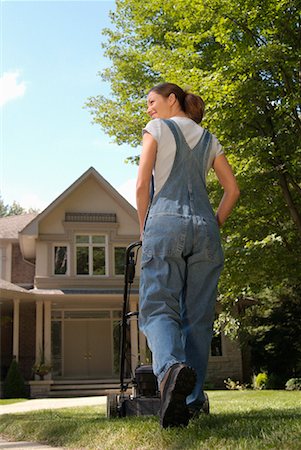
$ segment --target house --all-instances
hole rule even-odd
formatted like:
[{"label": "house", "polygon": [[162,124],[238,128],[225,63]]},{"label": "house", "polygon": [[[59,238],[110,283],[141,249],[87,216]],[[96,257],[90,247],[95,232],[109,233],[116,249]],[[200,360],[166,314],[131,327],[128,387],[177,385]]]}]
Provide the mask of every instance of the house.
[{"label": "house", "polygon": [[[136,211],[92,166],[39,215],[29,214],[0,218],[0,312],[1,320],[0,341],[1,381],[5,377],[12,358],[16,358],[25,379],[29,382],[31,396],[66,394],[68,386],[70,394],[76,395],[80,386],[85,394],[103,392],[110,387],[118,387],[119,371],[119,341],[124,285],[124,258],[126,246],[139,239],[139,225]],[[225,377],[242,380],[242,359],[239,347],[224,336],[214,338],[208,372],[208,383],[222,388]],[[129,343],[128,374],[140,363],[145,362],[148,353],[145,338],[138,330],[137,320],[131,319],[128,336]],[[137,264],[136,276],[130,296],[130,311],[136,311],[138,307],[139,264]],[[44,362],[51,367],[42,379],[32,371],[34,364]]]}]

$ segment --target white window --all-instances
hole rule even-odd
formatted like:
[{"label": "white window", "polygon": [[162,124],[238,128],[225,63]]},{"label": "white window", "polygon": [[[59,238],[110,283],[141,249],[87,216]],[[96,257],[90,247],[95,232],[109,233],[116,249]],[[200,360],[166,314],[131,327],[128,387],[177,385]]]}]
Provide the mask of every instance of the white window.
[{"label": "white window", "polygon": [[106,258],[106,236],[102,235],[76,235],[76,274],[79,275],[97,276],[98,275],[106,275],[107,271],[106,267],[107,263]]},{"label": "white window", "polygon": [[66,245],[61,245],[57,244],[59,245],[54,245],[53,250],[53,271],[54,275],[68,275],[69,268],[68,265],[68,246]]}]

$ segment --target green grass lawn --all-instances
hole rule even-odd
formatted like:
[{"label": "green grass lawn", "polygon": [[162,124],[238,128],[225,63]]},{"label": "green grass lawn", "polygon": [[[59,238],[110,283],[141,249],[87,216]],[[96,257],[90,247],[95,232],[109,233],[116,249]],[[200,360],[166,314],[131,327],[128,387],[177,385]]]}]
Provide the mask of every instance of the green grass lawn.
[{"label": "green grass lawn", "polygon": [[134,450],[155,449],[182,450],[187,449],[218,450],[241,450],[270,449],[285,450],[290,449],[301,450],[301,391],[253,391],[208,391],[212,414],[192,420],[187,428],[162,430],[156,417],[141,418],[107,419],[104,406],[67,409],[7,415],[0,417],[0,435],[19,440],[31,440],[65,447],[69,449]]},{"label": "green grass lawn", "polygon": [[0,399],[0,406],[2,405],[6,405],[15,403],[27,401],[27,399]]}]

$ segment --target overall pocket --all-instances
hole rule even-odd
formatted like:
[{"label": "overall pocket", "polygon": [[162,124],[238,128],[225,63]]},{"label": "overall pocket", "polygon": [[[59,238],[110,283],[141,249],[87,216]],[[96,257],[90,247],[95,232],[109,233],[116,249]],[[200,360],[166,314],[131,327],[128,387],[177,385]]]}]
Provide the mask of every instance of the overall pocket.
[{"label": "overall pocket", "polygon": [[206,231],[206,248],[207,254],[209,261],[220,263],[223,263],[224,259],[223,251],[221,243],[220,234],[219,228],[216,220],[212,219],[206,219],[203,219]]},{"label": "overall pocket", "polygon": [[143,237],[143,252],[149,256],[181,256],[184,248],[188,223],[188,218],[180,215],[160,213],[159,214],[155,214],[149,217],[147,221]]}]

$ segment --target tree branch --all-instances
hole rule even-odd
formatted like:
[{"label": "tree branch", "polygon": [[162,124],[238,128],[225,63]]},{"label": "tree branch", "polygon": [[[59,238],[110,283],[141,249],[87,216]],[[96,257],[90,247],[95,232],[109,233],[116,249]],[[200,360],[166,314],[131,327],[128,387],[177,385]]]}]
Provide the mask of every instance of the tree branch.
[{"label": "tree branch", "polygon": [[299,185],[289,173],[288,174],[288,180],[293,187],[295,188],[299,195],[300,194],[301,196],[301,187]]},{"label": "tree branch", "polygon": [[298,210],[295,205],[290,192],[288,185],[288,181],[285,173],[281,172],[278,172],[280,186],[282,190],[284,198],[287,204],[291,217],[294,222],[301,237],[301,215],[300,215]]}]

